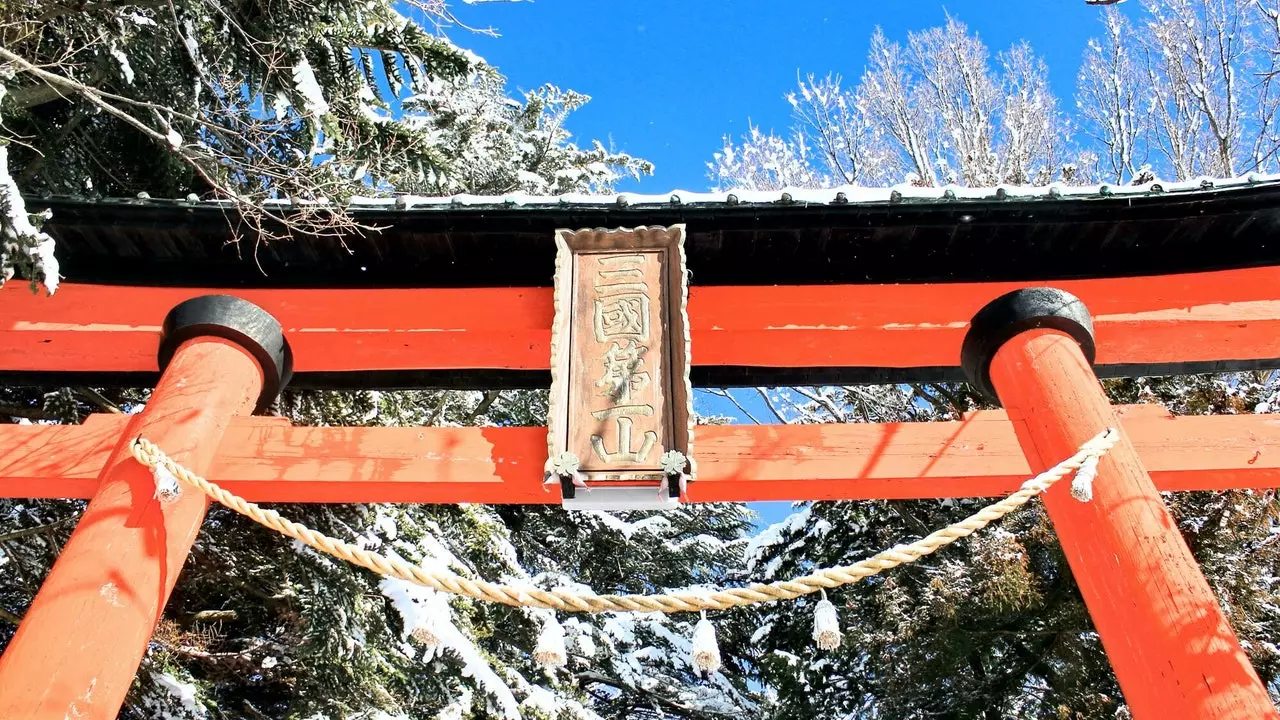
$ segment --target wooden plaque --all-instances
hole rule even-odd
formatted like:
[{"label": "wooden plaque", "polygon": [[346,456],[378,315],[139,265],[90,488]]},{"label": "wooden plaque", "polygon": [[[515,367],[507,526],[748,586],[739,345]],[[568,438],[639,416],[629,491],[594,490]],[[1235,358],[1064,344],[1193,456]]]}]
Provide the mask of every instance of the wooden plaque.
[{"label": "wooden plaque", "polygon": [[550,457],[571,453],[580,461],[579,470],[591,488],[605,483],[620,486],[659,485],[666,476],[660,459],[671,450],[690,456],[692,441],[692,393],[689,379],[690,345],[686,308],[687,294],[683,224],[667,228],[558,231],[552,358],[552,386],[548,420]]}]

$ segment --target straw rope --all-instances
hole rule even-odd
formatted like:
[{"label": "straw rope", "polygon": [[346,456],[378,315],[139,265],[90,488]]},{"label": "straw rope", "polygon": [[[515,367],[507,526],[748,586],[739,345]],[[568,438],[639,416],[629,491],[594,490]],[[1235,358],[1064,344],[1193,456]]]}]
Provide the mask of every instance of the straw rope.
[{"label": "straw rope", "polygon": [[308,528],[250,502],[187,470],[145,438],[138,437],[129,447],[134,458],[155,472],[160,467],[218,502],[268,528],[299,541],[319,551],[387,576],[446,592],[504,604],[574,612],[679,612],[713,610],[794,598],[852,583],[900,565],[911,563],[973,533],[1016,510],[1091,459],[1102,457],[1118,441],[1118,432],[1109,428],[1082,445],[1076,454],[1024,483],[1019,490],[958,522],[911,543],[895,547],[851,565],[822,569],[794,579],[712,591],[678,592],[648,595],[601,595],[563,590],[544,590],[512,586],[465,578],[447,570],[426,569],[399,559],[382,556]]}]

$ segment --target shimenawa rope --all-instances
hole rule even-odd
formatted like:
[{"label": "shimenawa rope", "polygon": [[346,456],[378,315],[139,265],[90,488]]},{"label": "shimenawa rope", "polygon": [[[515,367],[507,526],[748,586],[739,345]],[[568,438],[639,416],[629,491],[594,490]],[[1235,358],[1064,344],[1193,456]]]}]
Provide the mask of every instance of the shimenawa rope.
[{"label": "shimenawa rope", "polygon": [[1019,508],[1063,478],[1087,464],[1091,468],[1118,441],[1118,433],[1110,427],[1082,445],[1076,454],[1022,484],[1019,490],[960,521],[909,544],[896,546],[852,565],[822,569],[794,579],[712,591],[667,593],[650,595],[600,595],[561,589],[545,590],[518,587],[464,578],[450,571],[423,568],[396,558],[384,557],[310,529],[248,501],[195,474],[171,459],[153,443],[139,436],[130,446],[133,457],[151,470],[164,469],[186,484],[198,489],[216,501],[262,525],[301,542],[317,550],[384,575],[446,592],[509,605],[577,612],[687,612],[726,608],[795,598],[852,583],[894,567],[913,562],[971,534]]}]

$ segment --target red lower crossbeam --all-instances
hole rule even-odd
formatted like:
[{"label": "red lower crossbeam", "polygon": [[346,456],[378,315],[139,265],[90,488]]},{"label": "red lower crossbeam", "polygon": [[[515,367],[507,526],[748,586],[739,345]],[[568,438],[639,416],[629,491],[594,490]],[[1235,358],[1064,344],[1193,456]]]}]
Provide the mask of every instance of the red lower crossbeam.
[{"label": "red lower crossbeam", "polygon": [[[560,494],[541,485],[546,451],[546,428],[295,428],[282,419],[241,417],[233,420],[207,472],[210,479],[255,502],[559,503]],[[1015,424],[1001,411],[983,411],[956,422],[772,426],[700,426],[694,434],[700,474],[687,496],[694,502],[969,497],[1008,494],[1033,472],[1018,443]],[[1161,491],[1280,487],[1280,417],[1267,415],[1171,417],[1156,405],[1118,407],[1128,434]],[[92,416],[83,426],[0,426],[0,497],[92,497],[102,467],[127,420],[120,416]]]}]

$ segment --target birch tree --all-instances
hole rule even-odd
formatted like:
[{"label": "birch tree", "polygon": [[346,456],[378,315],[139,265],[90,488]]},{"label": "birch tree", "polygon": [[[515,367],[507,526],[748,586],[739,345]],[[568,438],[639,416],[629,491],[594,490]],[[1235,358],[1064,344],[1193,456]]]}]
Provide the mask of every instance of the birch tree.
[{"label": "birch tree", "polygon": [[1103,36],[1090,42],[1079,73],[1077,103],[1085,133],[1095,144],[1100,158],[1099,177],[1114,182],[1129,182],[1142,176],[1184,180],[1200,176],[1227,177],[1274,169],[1280,138],[1275,125],[1280,99],[1276,94],[1275,80],[1280,49],[1279,12],[1275,3],[1250,0],[1150,0],[1129,16],[1112,7],[1102,11]]},{"label": "birch tree", "polygon": [[1096,177],[1104,182],[1120,183],[1137,175],[1139,166],[1146,162],[1148,141],[1152,128],[1150,103],[1142,91],[1144,69],[1140,64],[1141,50],[1132,24],[1125,15],[1114,8],[1107,8],[1102,14],[1103,35],[1089,40],[1077,81],[1076,108],[1084,135],[1095,148],[1099,162],[1093,171]]},{"label": "birch tree", "polygon": [[[1130,12],[1115,6],[1100,9],[1100,34],[1087,43],[1077,75],[1073,117],[1066,117],[1048,83],[1047,67],[1024,42],[997,54],[994,63],[980,38],[951,16],[943,26],[909,33],[902,44],[875,30],[860,82],[852,89],[808,76],[789,97],[795,122],[788,136],[768,136],[775,147],[811,163],[814,183],[878,185],[903,181],[933,187],[951,183],[973,186],[1008,184],[1044,185],[1054,181],[1123,183],[1233,176],[1275,170],[1280,141],[1276,112],[1280,111],[1280,4],[1273,0],[1147,0]],[[707,168],[717,186],[756,187],[747,166],[720,165],[717,158],[752,155],[761,137],[730,138]],[[797,153],[800,139],[817,153]]]},{"label": "birch tree", "polygon": [[1047,67],[1024,42],[997,55],[994,68],[986,45],[959,20],[949,16],[944,26],[909,34],[905,45],[892,41],[879,29],[873,34],[864,72],[855,88],[844,88],[838,76],[804,77],[787,97],[793,109],[794,126],[789,137],[754,133],[735,141],[729,138],[708,166],[711,179],[721,187],[775,188],[759,180],[751,166],[729,160],[768,153],[775,157],[785,154],[792,162],[808,162],[810,175],[796,167],[788,176],[826,186],[837,184],[879,185],[906,182],[927,186],[945,185],[1045,184],[1057,178],[1069,155],[1064,121],[1048,84]]}]

